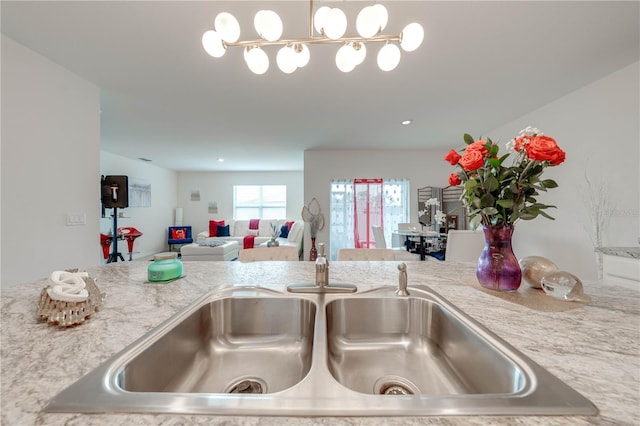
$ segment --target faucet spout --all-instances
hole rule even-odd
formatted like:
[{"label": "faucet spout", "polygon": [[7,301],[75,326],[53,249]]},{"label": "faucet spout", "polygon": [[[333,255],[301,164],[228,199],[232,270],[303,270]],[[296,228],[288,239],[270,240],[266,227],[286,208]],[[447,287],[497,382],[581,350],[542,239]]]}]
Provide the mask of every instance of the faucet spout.
[{"label": "faucet spout", "polygon": [[357,291],[357,287],[353,284],[339,283],[330,284],[329,279],[329,261],[326,256],[324,243],[319,243],[318,248],[319,253],[315,263],[315,283],[297,283],[287,285],[287,291],[294,293],[319,293],[323,294],[328,293],[352,293]]}]

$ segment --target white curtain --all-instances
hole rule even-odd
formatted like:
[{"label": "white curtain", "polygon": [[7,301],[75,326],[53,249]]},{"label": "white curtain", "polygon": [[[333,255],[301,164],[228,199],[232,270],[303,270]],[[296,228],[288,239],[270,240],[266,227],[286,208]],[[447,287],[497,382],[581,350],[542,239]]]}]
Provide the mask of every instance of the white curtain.
[{"label": "white curtain", "polygon": [[[330,229],[330,260],[337,260],[337,253],[340,248],[355,248],[354,231],[355,212],[354,207],[354,180],[343,180],[331,180],[330,211],[329,223]],[[409,181],[405,179],[388,179],[383,181],[383,227],[387,245],[391,247],[391,236],[393,231],[398,229],[398,223],[404,223],[409,222]]]}]

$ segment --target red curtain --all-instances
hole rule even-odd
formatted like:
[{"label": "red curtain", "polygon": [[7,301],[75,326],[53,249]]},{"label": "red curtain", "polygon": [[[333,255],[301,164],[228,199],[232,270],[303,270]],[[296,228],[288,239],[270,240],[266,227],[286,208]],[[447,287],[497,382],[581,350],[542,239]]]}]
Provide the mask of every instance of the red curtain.
[{"label": "red curtain", "polygon": [[376,225],[382,228],[383,224],[383,179],[354,179],[354,210],[355,214],[354,223],[354,240],[356,248],[371,248],[375,247],[375,241],[371,230],[371,226]]}]

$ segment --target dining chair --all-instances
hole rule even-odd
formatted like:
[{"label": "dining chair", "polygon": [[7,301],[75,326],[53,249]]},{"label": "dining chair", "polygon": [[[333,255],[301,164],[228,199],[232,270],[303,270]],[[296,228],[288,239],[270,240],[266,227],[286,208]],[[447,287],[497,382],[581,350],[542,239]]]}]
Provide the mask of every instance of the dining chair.
[{"label": "dining chair", "polygon": [[343,248],[338,250],[337,261],[392,261],[396,260],[394,250],[383,248]]},{"label": "dining chair", "polygon": [[452,229],[448,231],[445,252],[445,261],[477,262],[480,255],[485,245],[484,233],[480,231],[466,230],[456,230]]},{"label": "dining chair", "polygon": [[[405,247],[394,247],[390,249],[394,252],[395,260],[414,261],[419,261],[420,259],[419,254],[408,252]],[[377,249],[387,249],[386,240],[383,232],[381,227],[376,225],[371,226],[372,230]]]},{"label": "dining chair", "polygon": [[262,247],[239,250],[238,259],[241,262],[272,261],[298,261],[299,259],[298,249],[293,246],[278,246],[276,247]]}]

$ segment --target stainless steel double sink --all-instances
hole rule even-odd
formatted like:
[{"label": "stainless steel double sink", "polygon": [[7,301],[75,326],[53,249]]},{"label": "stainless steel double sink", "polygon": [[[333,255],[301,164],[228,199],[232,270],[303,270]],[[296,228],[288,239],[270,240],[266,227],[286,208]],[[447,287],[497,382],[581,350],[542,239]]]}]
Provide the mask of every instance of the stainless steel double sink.
[{"label": "stainless steel double sink", "polygon": [[410,287],[410,296],[398,296],[392,286],[347,295],[283,293],[257,287],[233,287],[215,291],[201,298],[138,340],[52,399],[44,410],[50,412],[106,412],[308,416],[495,415],[595,415],[598,409],[588,400],[427,287]]}]

